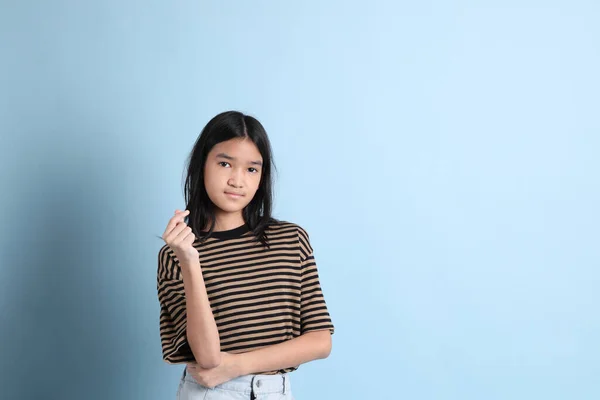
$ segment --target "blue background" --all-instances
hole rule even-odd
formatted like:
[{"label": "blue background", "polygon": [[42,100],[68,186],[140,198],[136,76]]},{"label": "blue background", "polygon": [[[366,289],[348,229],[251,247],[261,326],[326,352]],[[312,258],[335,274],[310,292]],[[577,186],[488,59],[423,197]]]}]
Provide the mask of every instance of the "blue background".
[{"label": "blue background", "polygon": [[182,367],[165,364],[161,359],[155,274],[161,233],[175,209],[183,206],[182,183],[185,159],[201,129],[214,114],[234,108],[258,117],[271,137],[278,169],[275,216],[301,224],[311,235],[327,303],[336,327],[331,357],[304,365],[291,376],[296,399],[600,399],[600,293],[600,183],[600,24],[600,6],[595,1],[311,1],[299,2],[251,1],[2,1],[0,12],[0,245],[0,399],[173,399]]}]

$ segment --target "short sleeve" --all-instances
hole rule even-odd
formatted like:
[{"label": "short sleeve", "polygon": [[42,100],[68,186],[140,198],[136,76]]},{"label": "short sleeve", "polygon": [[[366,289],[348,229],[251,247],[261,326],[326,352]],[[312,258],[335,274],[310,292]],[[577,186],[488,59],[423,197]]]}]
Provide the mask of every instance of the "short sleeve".
[{"label": "short sleeve", "polygon": [[160,335],[163,358],[166,362],[174,364],[184,362],[194,358],[187,341],[186,330],[186,306],[184,286],[180,267],[177,259],[171,249],[166,245],[159,251],[158,258],[157,286],[159,305],[160,303]]},{"label": "short sleeve", "polygon": [[334,327],[325,300],[321,287],[317,266],[307,232],[299,226],[298,232],[300,256],[301,260],[301,335],[310,331],[325,330],[329,330],[332,335],[334,332]]}]

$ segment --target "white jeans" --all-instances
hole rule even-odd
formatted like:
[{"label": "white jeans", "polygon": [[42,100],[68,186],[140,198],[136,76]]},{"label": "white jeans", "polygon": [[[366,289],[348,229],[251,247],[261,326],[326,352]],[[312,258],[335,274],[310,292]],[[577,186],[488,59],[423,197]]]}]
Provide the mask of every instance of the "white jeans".
[{"label": "white jeans", "polygon": [[289,379],[289,374],[266,375],[254,374],[241,376],[219,385],[211,389],[197,383],[193,377],[184,369],[177,393],[177,400],[288,400],[295,400],[292,394]]}]

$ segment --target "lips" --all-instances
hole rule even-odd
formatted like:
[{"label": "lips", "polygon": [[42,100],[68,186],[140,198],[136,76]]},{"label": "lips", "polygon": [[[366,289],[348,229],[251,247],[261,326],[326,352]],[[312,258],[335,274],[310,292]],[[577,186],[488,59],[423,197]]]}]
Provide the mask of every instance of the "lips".
[{"label": "lips", "polygon": [[225,192],[225,194],[233,197],[243,197],[244,195],[240,193],[230,192]]}]

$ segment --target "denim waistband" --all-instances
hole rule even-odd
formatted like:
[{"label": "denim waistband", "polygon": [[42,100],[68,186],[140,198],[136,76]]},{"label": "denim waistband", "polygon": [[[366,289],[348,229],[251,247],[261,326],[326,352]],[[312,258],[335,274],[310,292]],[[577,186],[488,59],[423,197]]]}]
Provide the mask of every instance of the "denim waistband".
[{"label": "denim waistband", "polygon": [[[216,386],[213,388],[216,389],[227,390],[249,394],[253,393],[256,395],[274,393],[281,393],[285,394],[291,390],[291,387],[288,373],[271,375],[257,374],[252,374],[240,376]],[[188,373],[186,367],[184,369],[182,378],[186,381],[198,384],[192,376]]]}]

